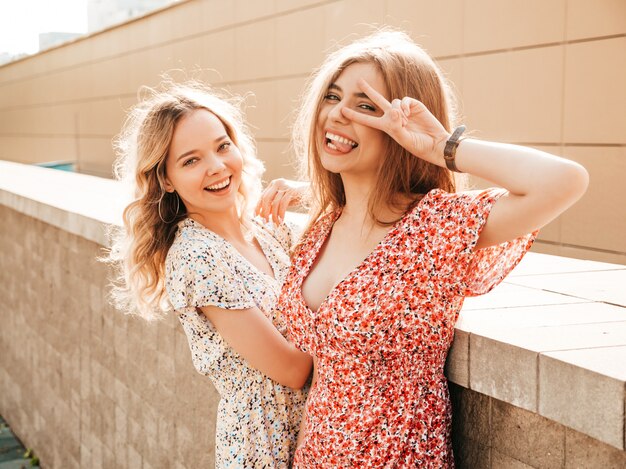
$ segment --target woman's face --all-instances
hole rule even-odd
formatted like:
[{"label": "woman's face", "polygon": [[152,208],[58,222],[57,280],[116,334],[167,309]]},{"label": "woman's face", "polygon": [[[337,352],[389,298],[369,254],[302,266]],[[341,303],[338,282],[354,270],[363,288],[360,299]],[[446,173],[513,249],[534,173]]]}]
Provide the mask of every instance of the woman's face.
[{"label": "woman's face", "polygon": [[177,192],[189,213],[206,214],[224,213],[236,209],[237,194],[240,186],[243,161],[239,150],[230,139],[222,122],[212,113],[204,109],[197,109],[183,117],[176,125],[166,161],[166,191]]},{"label": "woman's face", "polygon": [[383,161],[386,137],[382,131],[354,123],[342,115],[341,109],[345,107],[373,116],[380,116],[384,113],[362,92],[357,83],[358,78],[363,78],[390,101],[388,89],[377,67],[370,63],[355,63],[348,66],[329,87],[321,105],[317,121],[316,137],[322,165],[326,170],[344,175],[351,174],[367,177],[374,177]]}]

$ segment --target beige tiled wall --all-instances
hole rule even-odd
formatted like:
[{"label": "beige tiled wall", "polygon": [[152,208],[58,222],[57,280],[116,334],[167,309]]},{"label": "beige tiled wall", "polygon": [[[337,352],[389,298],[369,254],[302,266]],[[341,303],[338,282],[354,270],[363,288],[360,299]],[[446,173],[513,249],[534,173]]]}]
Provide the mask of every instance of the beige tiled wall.
[{"label": "beige tiled wall", "polygon": [[459,93],[464,120],[478,137],[536,146],[584,162],[592,175],[591,189],[581,202],[543,232],[535,248],[541,251],[626,264],[626,207],[618,178],[625,159],[626,121],[626,3],[622,0],[535,0],[524,2],[509,0],[365,0],[188,0],[152,15],[0,68],[0,159],[28,162],[75,160],[84,172],[110,177],[113,155],[110,143],[121,124],[125,109],[134,101],[140,85],[156,85],[165,70],[177,78],[196,77],[239,93],[253,93],[257,98],[249,100],[248,118],[254,127],[260,154],[267,164],[267,179],[293,175],[288,143],[291,114],[306,77],[336,43],[371,30],[370,24],[402,27],[438,59]]}]

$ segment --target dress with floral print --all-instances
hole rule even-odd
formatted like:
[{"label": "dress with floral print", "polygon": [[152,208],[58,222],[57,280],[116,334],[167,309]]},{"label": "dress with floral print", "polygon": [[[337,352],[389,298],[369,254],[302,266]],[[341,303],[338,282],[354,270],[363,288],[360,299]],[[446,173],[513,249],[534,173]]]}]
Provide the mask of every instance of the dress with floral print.
[{"label": "dress with floral print", "polygon": [[453,468],[454,463],[451,445],[451,410],[444,365],[453,337],[455,324],[465,296],[484,294],[498,284],[519,261],[532,244],[534,233],[500,245],[472,251],[493,204],[506,191],[490,190],[453,193],[434,190],[425,195],[415,207],[396,223],[369,256],[332,289],[315,313],[310,310],[303,299],[301,287],[339,215],[339,209],[321,217],[305,236],[296,251],[279,300],[279,310],[287,315],[289,337],[298,347],[317,357],[317,380],[306,405],[307,420],[304,441],[295,454],[294,468]]},{"label": "dress with floral print", "polygon": [[205,306],[215,306],[226,309],[243,309],[257,307],[268,317],[282,334],[286,334],[285,316],[277,314],[274,307],[289,266],[289,253],[293,240],[292,232],[285,223],[277,226],[253,220],[252,234],[259,243],[273,270],[274,277],[260,271],[242,256],[230,243],[192,219],[188,218],[180,222],[175,239],[166,259],[166,287],[169,299],[186,333],[194,365],[198,372],[209,377],[221,397],[217,413],[215,462],[217,468],[285,468],[290,467],[307,390],[295,390],[279,384],[252,367],[225,342],[209,321],[197,308]]}]

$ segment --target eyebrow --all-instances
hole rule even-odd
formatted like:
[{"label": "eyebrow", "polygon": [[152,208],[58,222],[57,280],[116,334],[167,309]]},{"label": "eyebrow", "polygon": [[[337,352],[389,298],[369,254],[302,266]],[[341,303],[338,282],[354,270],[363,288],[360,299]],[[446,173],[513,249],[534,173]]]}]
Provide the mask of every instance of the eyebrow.
[{"label": "eyebrow", "polygon": [[[329,84],[329,90],[336,90],[341,92],[343,91],[341,87],[334,83]],[[361,92],[357,93],[352,94],[358,98],[364,98],[370,100],[372,100],[365,93]]]},{"label": "eyebrow", "polygon": [[[177,162],[183,158],[197,151],[197,149],[192,149],[180,155],[176,158],[176,162]],[[213,143],[219,143],[230,138],[229,137],[228,135],[223,135],[215,139]]]}]

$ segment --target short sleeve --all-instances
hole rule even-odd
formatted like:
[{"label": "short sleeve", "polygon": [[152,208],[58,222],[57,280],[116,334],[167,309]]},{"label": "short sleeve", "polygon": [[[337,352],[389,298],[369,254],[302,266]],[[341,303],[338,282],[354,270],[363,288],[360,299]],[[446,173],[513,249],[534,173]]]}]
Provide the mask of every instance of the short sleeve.
[{"label": "short sleeve", "polygon": [[483,227],[495,202],[508,192],[503,189],[490,188],[485,190],[450,193],[440,192],[435,204],[443,238],[441,245],[436,251],[440,255],[441,270],[453,294],[461,296],[475,296],[487,293],[500,283],[519,262],[530,248],[538,232],[531,233],[507,242],[474,251]]},{"label": "short sleeve", "polygon": [[190,307],[214,306],[225,309],[245,309],[257,306],[246,290],[242,280],[236,273],[232,265],[228,263],[220,251],[218,246],[209,246],[209,244],[192,240],[183,245],[173,246],[167,256],[166,263],[166,289],[169,300],[175,310],[179,310]]}]

